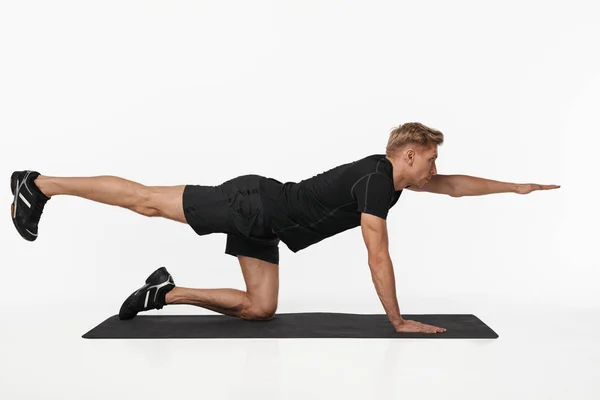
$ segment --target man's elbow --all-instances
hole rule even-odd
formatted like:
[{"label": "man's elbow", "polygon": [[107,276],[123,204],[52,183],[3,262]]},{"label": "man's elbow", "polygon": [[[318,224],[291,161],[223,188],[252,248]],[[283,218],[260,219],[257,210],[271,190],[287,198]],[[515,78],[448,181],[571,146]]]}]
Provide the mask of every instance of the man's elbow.
[{"label": "man's elbow", "polygon": [[368,262],[369,266],[371,269],[379,267],[382,264],[384,264],[390,261],[391,259],[389,252],[386,250],[379,250],[375,253],[370,253],[368,258]]},{"label": "man's elbow", "polygon": [[461,193],[458,180],[460,178],[456,175],[449,175],[444,177],[445,189],[445,194],[449,195],[451,197],[462,197],[462,193]]},{"label": "man's elbow", "polygon": [[461,197],[460,191],[458,185],[460,184],[460,180],[457,175],[437,175],[437,174],[432,177],[430,181],[426,183],[421,187],[409,188],[409,190],[424,192],[428,192],[437,194],[446,195],[453,197]]}]

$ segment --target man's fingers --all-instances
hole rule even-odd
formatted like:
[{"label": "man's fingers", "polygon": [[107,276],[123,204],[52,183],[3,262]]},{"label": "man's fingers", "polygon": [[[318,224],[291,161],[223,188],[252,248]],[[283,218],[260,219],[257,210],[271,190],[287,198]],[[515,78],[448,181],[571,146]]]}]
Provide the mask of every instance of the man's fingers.
[{"label": "man's fingers", "polygon": [[561,187],[560,185],[551,185],[533,184],[528,184],[529,191],[528,189],[521,193],[527,193],[532,191],[543,190],[548,190],[557,189]]},{"label": "man's fingers", "polygon": [[422,324],[422,332],[425,333],[442,333],[446,331],[446,329],[430,325]]}]

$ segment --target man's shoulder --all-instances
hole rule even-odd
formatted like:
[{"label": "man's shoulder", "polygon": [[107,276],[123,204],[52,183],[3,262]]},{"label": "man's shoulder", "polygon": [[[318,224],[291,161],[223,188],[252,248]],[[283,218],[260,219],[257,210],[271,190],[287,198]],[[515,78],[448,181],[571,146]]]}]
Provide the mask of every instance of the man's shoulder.
[{"label": "man's shoulder", "polygon": [[392,180],[392,169],[391,164],[384,154],[374,153],[376,154],[370,154],[359,159],[353,162],[355,169],[355,174],[360,178],[375,175],[385,177],[388,179]]}]

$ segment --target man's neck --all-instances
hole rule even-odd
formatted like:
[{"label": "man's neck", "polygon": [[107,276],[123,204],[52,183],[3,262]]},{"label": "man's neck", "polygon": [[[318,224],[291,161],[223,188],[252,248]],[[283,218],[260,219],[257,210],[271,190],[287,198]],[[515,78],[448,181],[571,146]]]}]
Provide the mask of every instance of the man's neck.
[{"label": "man's neck", "polygon": [[403,189],[410,184],[408,178],[404,176],[403,176],[401,167],[396,165],[394,160],[390,157],[386,156],[387,159],[389,160],[393,167],[393,175],[394,187],[395,191],[398,191]]}]

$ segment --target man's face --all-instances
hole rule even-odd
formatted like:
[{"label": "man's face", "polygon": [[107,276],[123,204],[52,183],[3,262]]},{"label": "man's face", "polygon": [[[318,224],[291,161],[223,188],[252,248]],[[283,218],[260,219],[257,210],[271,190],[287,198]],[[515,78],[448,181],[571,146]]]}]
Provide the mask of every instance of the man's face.
[{"label": "man's face", "polygon": [[436,161],[438,156],[437,147],[437,144],[429,148],[423,148],[418,150],[415,155],[415,159],[413,165],[413,178],[417,186],[421,187],[430,180],[432,176],[437,173]]}]

